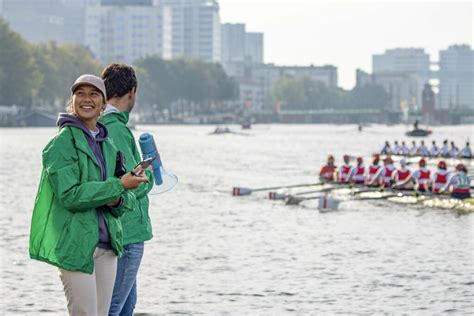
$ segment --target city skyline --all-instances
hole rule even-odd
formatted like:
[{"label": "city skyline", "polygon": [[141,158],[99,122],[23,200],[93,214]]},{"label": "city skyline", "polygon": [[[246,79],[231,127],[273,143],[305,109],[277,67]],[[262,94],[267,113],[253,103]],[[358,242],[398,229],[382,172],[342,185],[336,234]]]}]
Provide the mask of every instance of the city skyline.
[{"label": "city skyline", "polygon": [[[438,62],[439,52],[455,44],[467,44],[472,46],[473,24],[473,4],[469,2],[450,3],[446,2],[424,2],[411,3],[404,1],[385,3],[361,1],[344,2],[338,1],[333,2],[304,0],[293,1],[281,0],[276,1],[262,0],[257,1],[243,0],[220,0],[221,23],[245,23],[248,31],[265,33],[264,63],[274,63],[278,65],[321,65],[330,64],[338,67],[339,86],[350,90],[355,84],[355,70],[359,68],[372,73],[372,55],[384,53],[387,49],[400,48],[423,48],[430,56],[432,62]],[[406,23],[414,20],[416,24]],[[312,42],[311,38],[320,39]]]}]

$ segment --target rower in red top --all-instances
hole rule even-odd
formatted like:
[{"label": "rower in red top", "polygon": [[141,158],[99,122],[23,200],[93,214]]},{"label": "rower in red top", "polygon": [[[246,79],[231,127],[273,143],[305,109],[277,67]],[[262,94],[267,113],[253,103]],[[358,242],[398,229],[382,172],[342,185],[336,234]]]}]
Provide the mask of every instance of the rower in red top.
[{"label": "rower in red top", "polygon": [[426,163],[425,159],[420,159],[419,164],[419,169],[415,171],[406,179],[395,185],[394,188],[402,188],[411,182],[415,182],[417,185],[417,190],[424,191],[428,191],[429,189],[430,176],[430,172],[431,171],[426,168]]},{"label": "rower in red top", "polygon": [[357,161],[357,166],[351,169],[350,179],[353,183],[358,184],[364,184],[366,179],[365,172],[365,167],[363,163],[363,158],[358,156]]},{"label": "rower in red top", "polygon": [[368,175],[367,182],[368,182],[372,181],[375,175],[380,168],[379,162],[380,160],[380,155],[378,154],[374,154],[373,157],[373,163],[369,166],[368,171]]},{"label": "rower in red top", "polygon": [[446,186],[449,177],[449,173],[447,170],[446,163],[443,161],[439,161],[438,165],[438,169],[433,175],[431,179],[431,183],[432,191],[435,193],[439,193],[440,189],[441,189]]},{"label": "rower in red top", "polygon": [[338,179],[336,179],[340,182],[349,182],[350,180],[350,176],[352,167],[349,162],[350,161],[350,157],[348,155],[344,155],[343,158],[344,161],[344,165],[340,167],[339,171],[338,172]]},{"label": "rower in red top", "polygon": [[319,178],[321,182],[328,182],[335,181],[336,166],[334,164],[334,157],[330,154],[327,159],[327,164],[321,168],[319,175]]},{"label": "rower in red top", "polygon": [[392,184],[394,178],[395,172],[395,168],[393,165],[393,161],[391,157],[386,157],[384,160],[384,167],[383,167],[378,171],[377,172],[374,177],[368,184],[370,186],[376,185],[378,180],[379,185],[383,187],[390,187]]},{"label": "rower in red top", "polygon": [[[407,165],[406,159],[401,159],[400,162],[400,167],[397,171],[396,169],[395,178],[396,183],[398,183],[404,181],[410,177],[411,173],[411,171],[406,167]],[[413,185],[412,184],[408,184],[399,188],[404,189],[411,190],[413,189]]]}]

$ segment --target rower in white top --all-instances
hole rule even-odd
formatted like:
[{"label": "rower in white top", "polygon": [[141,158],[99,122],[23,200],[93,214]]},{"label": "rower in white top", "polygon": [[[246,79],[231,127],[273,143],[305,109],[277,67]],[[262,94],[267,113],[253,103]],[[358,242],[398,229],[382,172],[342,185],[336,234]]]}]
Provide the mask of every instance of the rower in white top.
[{"label": "rower in white top", "polygon": [[419,156],[426,157],[430,155],[430,151],[428,149],[425,145],[423,140],[422,139],[419,147],[417,153]]},{"label": "rower in white top", "polygon": [[460,151],[459,150],[458,157],[461,158],[466,158],[468,159],[473,158],[473,157],[469,142],[466,142],[466,146]]},{"label": "rower in white top", "polygon": [[400,154],[404,156],[408,156],[410,152],[409,148],[406,146],[405,141],[402,141],[400,149],[401,154],[400,152]]},{"label": "rower in white top", "polygon": [[392,154],[395,155],[401,155],[401,147],[398,143],[398,141],[394,141],[394,145],[392,150]]},{"label": "rower in white top", "polygon": [[412,147],[410,149],[409,155],[412,156],[416,156],[418,153],[418,147],[416,146],[416,142],[414,141],[412,141]]},{"label": "rower in white top", "polygon": [[459,150],[456,146],[454,142],[455,141],[451,141],[451,147],[449,151],[449,157],[452,157],[453,158],[458,156]]},{"label": "rower in white top", "polygon": [[380,153],[383,155],[390,155],[392,154],[392,150],[388,141],[386,141],[385,144]]},{"label": "rower in white top", "polygon": [[430,156],[433,157],[437,157],[439,154],[439,149],[436,145],[436,140],[435,142],[433,139],[432,144],[430,151]]},{"label": "rower in white top", "polygon": [[445,140],[444,139],[443,144],[440,150],[439,151],[439,156],[444,157],[449,157],[449,151],[448,140]]}]

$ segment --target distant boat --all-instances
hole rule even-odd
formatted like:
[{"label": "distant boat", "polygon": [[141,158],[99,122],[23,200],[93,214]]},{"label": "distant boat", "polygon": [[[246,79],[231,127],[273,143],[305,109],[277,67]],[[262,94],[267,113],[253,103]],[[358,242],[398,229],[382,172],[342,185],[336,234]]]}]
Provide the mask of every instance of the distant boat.
[{"label": "distant boat", "polygon": [[242,123],[241,126],[242,129],[251,129],[251,123],[248,121],[246,121]]},{"label": "distant boat", "polygon": [[427,129],[416,129],[406,132],[407,137],[408,136],[415,137],[425,137],[431,134],[432,132],[431,130]]}]

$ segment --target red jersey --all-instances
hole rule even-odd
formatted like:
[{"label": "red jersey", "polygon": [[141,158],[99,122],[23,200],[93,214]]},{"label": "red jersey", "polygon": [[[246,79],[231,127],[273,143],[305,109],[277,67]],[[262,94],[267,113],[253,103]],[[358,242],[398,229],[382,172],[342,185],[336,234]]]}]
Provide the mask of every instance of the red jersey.
[{"label": "red jersey", "polygon": [[334,175],[336,170],[336,166],[330,166],[327,165],[323,166],[319,174],[320,177],[327,181],[333,181],[335,180],[335,176]]}]

